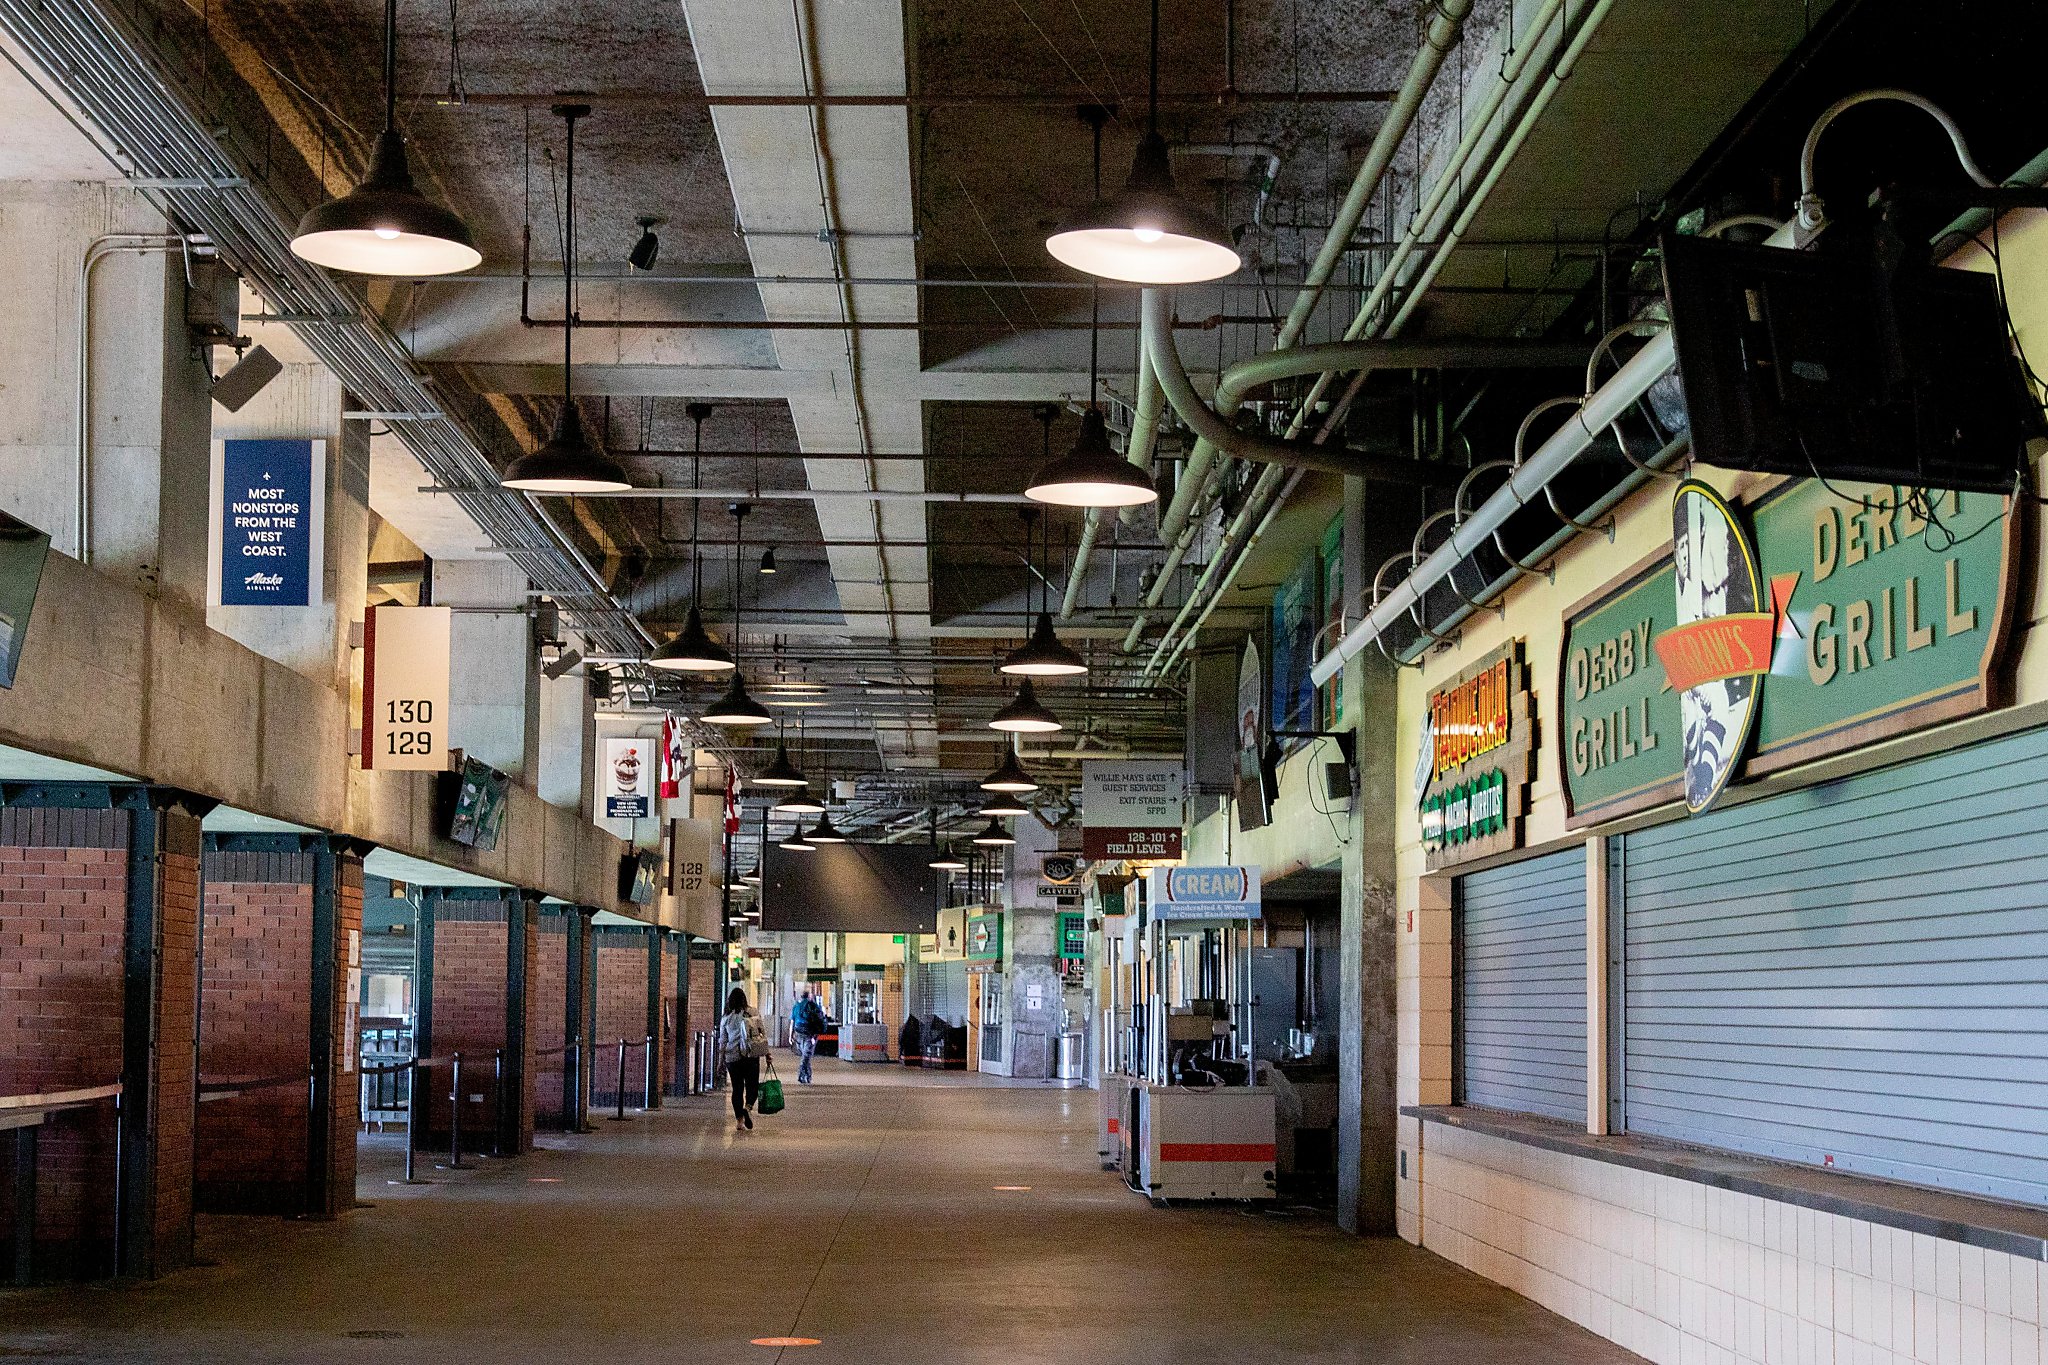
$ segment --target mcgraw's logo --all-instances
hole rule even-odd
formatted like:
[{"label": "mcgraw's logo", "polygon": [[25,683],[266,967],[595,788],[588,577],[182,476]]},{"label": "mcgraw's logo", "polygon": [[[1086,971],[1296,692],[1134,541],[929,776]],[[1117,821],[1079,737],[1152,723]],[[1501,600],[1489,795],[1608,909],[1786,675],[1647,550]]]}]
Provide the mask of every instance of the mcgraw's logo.
[{"label": "mcgraw's logo", "polygon": [[284,580],[282,575],[270,573],[257,572],[247,575],[243,580],[244,587],[267,588],[277,588],[283,585]]}]

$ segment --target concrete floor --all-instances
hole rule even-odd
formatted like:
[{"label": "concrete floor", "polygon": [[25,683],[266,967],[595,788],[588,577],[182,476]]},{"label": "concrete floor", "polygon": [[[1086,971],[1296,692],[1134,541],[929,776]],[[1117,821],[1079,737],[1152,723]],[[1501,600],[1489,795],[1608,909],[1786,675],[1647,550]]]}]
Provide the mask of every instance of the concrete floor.
[{"label": "concrete floor", "polygon": [[[1350,1239],[1320,1220],[1221,1208],[1156,1211],[1098,1168],[1094,1092],[820,1062],[818,1086],[791,1090],[789,1110],[738,1133],[723,1097],[694,1099],[578,1137],[543,1136],[544,1150],[409,1188],[394,1184],[395,1141],[365,1139],[361,1210],[332,1225],[212,1217],[201,1222],[201,1267],[152,1284],[0,1292],[0,1358],[181,1362],[661,1362],[1113,1362],[1120,1364],[1271,1361],[1598,1364],[1638,1359],[1433,1255],[1390,1239]],[[817,1348],[775,1350],[748,1341],[777,1334],[820,1338]]]}]

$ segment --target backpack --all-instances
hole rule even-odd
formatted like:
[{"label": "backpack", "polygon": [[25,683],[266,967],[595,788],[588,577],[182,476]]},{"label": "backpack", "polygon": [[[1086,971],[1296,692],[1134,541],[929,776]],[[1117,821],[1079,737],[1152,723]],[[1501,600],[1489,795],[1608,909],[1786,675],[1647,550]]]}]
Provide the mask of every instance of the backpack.
[{"label": "backpack", "polygon": [[757,1014],[748,1013],[744,1017],[747,1043],[745,1056],[752,1058],[769,1057],[771,1050],[765,1027]]},{"label": "backpack", "polygon": [[798,1004],[794,1026],[799,1033],[812,1037],[820,1036],[824,1031],[825,1023],[822,1010],[814,999],[804,999]]}]

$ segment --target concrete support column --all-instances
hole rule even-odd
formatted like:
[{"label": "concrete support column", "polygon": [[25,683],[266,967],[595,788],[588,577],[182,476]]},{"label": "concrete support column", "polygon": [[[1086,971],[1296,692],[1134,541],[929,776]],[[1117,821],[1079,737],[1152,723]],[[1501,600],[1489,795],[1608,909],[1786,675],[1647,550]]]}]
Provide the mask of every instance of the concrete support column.
[{"label": "concrete support column", "polygon": [[572,993],[571,952],[579,917],[572,906],[544,904],[537,906],[535,956],[530,984],[531,1006],[529,1016],[533,1046],[532,1101],[535,1125],[573,1131],[576,1116],[573,1110],[576,1027],[570,997]]},{"label": "concrete support column", "polygon": [[199,1064],[206,1088],[228,1093],[198,1110],[195,1189],[202,1211],[331,1218],[353,1205],[358,1094],[356,1033],[359,1003],[351,989],[360,967],[363,847],[354,840],[327,835],[211,834],[205,845]]},{"label": "concrete support column", "polygon": [[[535,790],[542,800],[560,808],[588,810],[585,786],[591,768],[589,739],[594,725],[587,680],[583,672],[573,672],[555,680],[539,676],[536,669],[535,693],[537,742],[534,779]],[[565,642],[568,647],[583,649],[585,645],[572,636]]]},{"label": "concrete support column", "polygon": [[14,1150],[34,1162],[34,1175],[0,1191],[0,1243],[15,1247],[15,1275],[32,1279],[93,1278],[116,1272],[150,1278],[191,1262],[199,901],[199,818],[210,802],[171,789],[69,785],[14,790],[0,816],[0,974],[0,1095],[41,1094],[120,1083],[121,1098],[53,1114]]},{"label": "concrete support column", "polygon": [[[1367,650],[1349,662],[1341,676],[1344,714],[1353,719],[1359,769],[1357,786],[1350,804],[1340,895],[1341,953],[1337,1162],[1339,1226],[1353,1233],[1386,1234],[1395,1231],[1398,1056],[1393,812],[1399,795],[1396,672],[1376,651]],[[1382,563],[1388,550],[1366,515],[1367,486],[1363,480],[1346,480],[1343,582],[1348,586],[1367,583],[1367,566]],[[1363,592],[1354,592],[1347,607],[1354,620],[1363,606]]]},{"label": "concrete support column", "polygon": [[507,1028],[503,1066],[504,1107],[497,1115],[499,1150],[509,1155],[531,1150],[535,1124],[535,1078],[540,1034],[534,1025],[539,1004],[539,993],[536,989],[540,895],[525,890],[506,902],[509,916],[506,965]]},{"label": "concrete support column", "polygon": [[667,1075],[668,1027],[664,1016],[662,990],[665,929],[651,925],[646,928],[646,1034],[653,1039],[643,1065],[649,1069],[643,1073],[653,1077],[653,1083],[647,1086],[646,1107],[659,1109],[666,1086],[663,1078]]},{"label": "concrete support column", "polygon": [[568,981],[565,1024],[570,1040],[576,1045],[576,1064],[571,1074],[570,1121],[566,1126],[573,1132],[587,1129],[595,1061],[595,951],[593,923],[597,911],[594,907],[572,906],[573,918],[568,922],[569,940],[567,952]]},{"label": "concrete support column", "polygon": [[433,604],[453,607],[450,742],[466,753],[532,786],[539,708],[537,656],[527,611],[527,581],[516,567],[502,560],[440,562],[434,567]]}]

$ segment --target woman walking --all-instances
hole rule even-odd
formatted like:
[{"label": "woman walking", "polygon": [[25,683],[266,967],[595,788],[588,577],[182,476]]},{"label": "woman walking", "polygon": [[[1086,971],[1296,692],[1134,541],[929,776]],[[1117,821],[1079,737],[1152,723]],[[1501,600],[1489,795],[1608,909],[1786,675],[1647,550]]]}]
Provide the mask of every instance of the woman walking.
[{"label": "woman walking", "polygon": [[718,1043],[730,1084],[733,1109],[737,1123],[750,1131],[753,1127],[752,1110],[759,1099],[761,1058],[768,1054],[769,1046],[765,1028],[757,1012],[752,1009],[743,988],[736,986],[729,993],[718,1033]]}]

